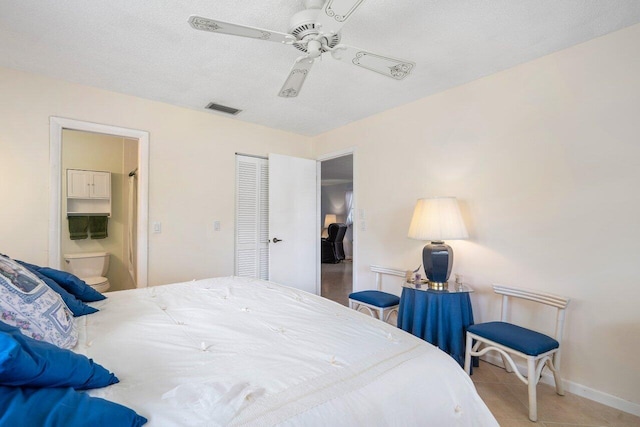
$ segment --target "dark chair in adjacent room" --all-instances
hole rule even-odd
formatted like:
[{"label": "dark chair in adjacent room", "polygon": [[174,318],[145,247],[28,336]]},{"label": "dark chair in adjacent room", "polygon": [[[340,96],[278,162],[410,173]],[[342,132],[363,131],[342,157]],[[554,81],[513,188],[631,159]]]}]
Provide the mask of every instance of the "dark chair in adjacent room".
[{"label": "dark chair in adjacent room", "polygon": [[343,244],[343,240],[347,230],[347,225],[342,223],[331,223],[328,228],[328,237],[321,240],[321,263],[337,263],[345,259]]},{"label": "dark chair in adjacent room", "polygon": [[340,227],[334,244],[335,255],[338,262],[343,260],[347,257],[345,255],[343,241],[346,235],[347,229],[348,231],[348,226],[344,224],[336,224]]}]

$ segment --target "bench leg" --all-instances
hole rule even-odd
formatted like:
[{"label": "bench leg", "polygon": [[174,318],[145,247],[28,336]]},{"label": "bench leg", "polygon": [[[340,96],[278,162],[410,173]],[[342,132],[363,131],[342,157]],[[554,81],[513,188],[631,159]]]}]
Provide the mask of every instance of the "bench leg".
[{"label": "bench leg", "polygon": [[547,360],[547,364],[552,372],[553,372],[556,389],[557,394],[562,396],[565,394],[562,380],[559,368],[556,364],[557,356],[555,352],[553,360]]},{"label": "bench leg", "polygon": [[534,358],[531,357],[527,359],[528,373],[528,390],[529,412],[529,420],[536,422],[537,420],[537,402],[536,389],[538,380],[536,377],[536,364]]},{"label": "bench leg", "polygon": [[508,363],[507,359],[502,353],[501,356],[505,370],[509,373],[513,372],[510,363]]},{"label": "bench leg", "polygon": [[471,374],[471,361],[472,341],[473,341],[472,337],[468,334],[467,333],[466,340],[465,359],[464,364],[464,368],[465,372],[469,375]]}]

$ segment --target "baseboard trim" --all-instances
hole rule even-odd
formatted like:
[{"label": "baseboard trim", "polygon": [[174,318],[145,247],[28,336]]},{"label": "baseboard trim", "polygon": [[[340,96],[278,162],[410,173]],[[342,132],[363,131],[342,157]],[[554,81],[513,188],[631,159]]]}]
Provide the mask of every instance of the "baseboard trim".
[{"label": "baseboard trim", "polygon": [[[633,415],[640,416],[640,405],[586,386],[564,379],[564,386],[565,390],[571,393],[622,411]],[[504,366],[500,356],[493,354],[486,354],[480,358],[487,362],[500,367]],[[554,386],[555,384],[552,374],[546,370],[542,375],[540,382]],[[527,372],[527,367],[520,363],[516,363],[519,370],[523,375]]]}]

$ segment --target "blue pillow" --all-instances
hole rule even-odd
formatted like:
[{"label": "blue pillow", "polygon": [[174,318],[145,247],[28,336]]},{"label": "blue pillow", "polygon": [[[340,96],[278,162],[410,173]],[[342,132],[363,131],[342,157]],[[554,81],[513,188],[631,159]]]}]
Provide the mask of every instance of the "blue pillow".
[{"label": "blue pillow", "polygon": [[42,341],[35,340],[22,334],[19,329],[0,322],[0,385],[9,386],[52,387],[72,387],[80,390],[103,387],[119,382],[118,378],[103,367],[87,357]]},{"label": "blue pillow", "polygon": [[[85,282],[76,276],[70,273],[46,267],[42,267],[21,261],[17,261],[27,268],[33,271],[37,271],[41,274],[53,280],[65,290],[79,299],[84,302],[93,302],[107,299],[104,295],[94,289]],[[0,254],[4,256],[8,258],[6,255]]]},{"label": "blue pillow", "polygon": [[39,272],[40,267],[21,261],[15,260],[22,265],[44,282],[47,286],[60,295],[67,306],[72,312],[74,317],[81,316],[97,312],[98,309],[88,306],[64,289],[57,283],[53,280]]},{"label": "blue pillow", "polygon": [[46,267],[42,267],[38,269],[40,273],[57,282],[59,285],[82,301],[87,302],[93,302],[103,300],[107,297],[105,296],[88,285],[82,280],[76,276],[70,273]]},{"label": "blue pillow", "polygon": [[92,397],[84,393],[75,391],[71,388],[36,389],[32,388],[4,387],[0,386],[0,426],[33,426],[52,427],[57,426],[76,427],[139,427],[146,423],[147,419],[137,414],[132,410],[122,405],[99,398]]}]

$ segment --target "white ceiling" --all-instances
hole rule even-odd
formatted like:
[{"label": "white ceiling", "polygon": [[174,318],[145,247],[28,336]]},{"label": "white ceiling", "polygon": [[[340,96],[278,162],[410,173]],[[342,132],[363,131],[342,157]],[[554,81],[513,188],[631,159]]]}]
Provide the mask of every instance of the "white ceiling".
[{"label": "white ceiling", "polygon": [[307,135],[315,135],[394,107],[444,90],[640,22],[640,0],[406,0],[400,1],[366,0],[342,30],[342,43],[416,62],[412,75],[399,81],[335,60],[328,55],[314,66],[299,96],[291,99],[279,98],[277,94],[299,52],[293,47],[270,42],[193,30],[187,22],[190,14],[283,32],[288,32],[290,16],[303,8],[303,0],[164,0],[146,1],[112,0],[0,0],[0,65],[114,91],[200,110],[211,101],[244,110],[236,119]]},{"label": "white ceiling", "polygon": [[333,185],[349,183],[353,181],[353,154],[343,156],[327,160],[321,161],[321,171],[322,185]]}]

